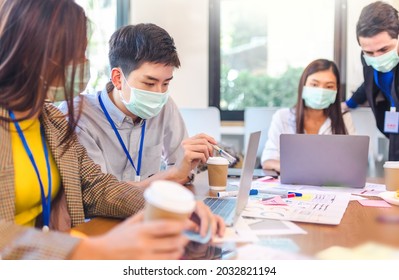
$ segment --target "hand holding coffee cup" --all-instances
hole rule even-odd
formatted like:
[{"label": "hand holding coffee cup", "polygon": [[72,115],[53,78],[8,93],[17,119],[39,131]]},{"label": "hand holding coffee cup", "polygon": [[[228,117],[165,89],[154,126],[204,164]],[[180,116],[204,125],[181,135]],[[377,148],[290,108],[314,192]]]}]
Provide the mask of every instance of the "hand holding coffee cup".
[{"label": "hand holding coffee cup", "polygon": [[383,165],[384,169],[384,174],[386,189],[388,191],[395,191],[399,190],[399,161],[388,161]]},{"label": "hand holding coffee cup", "polygon": [[[193,193],[181,185],[177,183],[170,181],[158,180],[160,181],[155,181],[145,190],[144,195],[146,202],[144,213],[144,220],[148,221],[160,219],[171,219],[183,221],[189,218],[195,209],[197,204],[194,198]],[[212,228],[209,226],[206,236],[203,237],[197,232],[187,230],[183,233],[189,240],[201,243],[208,243],[212,236]]]},{"label": "hand holding coffee cup", "polygon": [[213,190],[225,190],[227,185],[227,176],[229,161],[226,159],[222,157],[209,157],[207,162],[208,170],[208,175],[209,185],[212,191]]},{"label": "hand holding coffee cup", "polygon": [[146,202],[144,213],[144,220],[170,219],[181,220],[188,219],[196,207],[196,202],[193,193],[181,185],[177,183],[170,181],[158,180],[160,181],[155,181],[145,190],[144,195]]}]

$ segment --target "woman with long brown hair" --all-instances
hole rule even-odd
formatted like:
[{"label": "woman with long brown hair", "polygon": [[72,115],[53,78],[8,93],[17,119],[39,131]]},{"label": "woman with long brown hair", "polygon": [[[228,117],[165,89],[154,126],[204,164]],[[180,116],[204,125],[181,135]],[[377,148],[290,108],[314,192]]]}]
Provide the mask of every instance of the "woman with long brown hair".
[{"label": "woman with long brown hair", "polygon": [[[0,5],[0,139],[2,148],[0,154],[0,258],[5,259],[120,259],[176,259],[182,256],[187,239],[183,234],[187,221],[166,221],[142,222],[142,213],[130,218],[144,206],[143,188],[120,182],[112,175],[102,173],[100,167],[89,158],[84,148],[78,143],[74,130],[78,116],[74,115],[73,94],[86,88],[88,64],[85,55],[87,40],[87,19],[83,9],[71,0],[3,0]],[[91,238],[79,239],[66,233],[73,227],[84,222],[85,217],[96,216],[126,218],[128,219],[106,234]],[[201,230],[211,224],[215,234],[218,223],[220,233],[224,228],[207,209],[197,203],[196,212],[201,219]],[[62,94],[68,105],[68,119],[52,104],[46,102],[46,98]]]},{"label": "woman with long brown hair", "polygon": [[273,117],[268,134],[268,138],[263,151],[261,160],[263,169],[272,169],[280,172],[280,151],[279,138],[280,134],[292,134],[296,133],[301,134],[355,134],[354,128],[350,114],[342,114],[340,105],[341,99],[339,71],[335,63],[325,59],[319,59],[310,63],[304,70],[299,83],[297,101],[295,106],[291,108],[284,108],[277,111]]}]

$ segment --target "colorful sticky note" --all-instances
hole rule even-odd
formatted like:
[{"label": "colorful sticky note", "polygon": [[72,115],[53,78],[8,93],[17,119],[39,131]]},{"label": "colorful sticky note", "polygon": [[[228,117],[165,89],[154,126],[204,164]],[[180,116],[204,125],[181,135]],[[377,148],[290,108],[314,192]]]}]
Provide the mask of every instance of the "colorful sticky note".
[{"label": "colorful sticky note", "polygon": [[279,180],[271,176],[265,176],[260,178],[259,178],[255,181],[264,182],[278,182]]},{"label": "colorful sticky note", "polygon": [[300,251],[299,247],[292,239],[288,238],[272,238],[268,237],[270,238],[266,238],[259,240],[258,244],[278,250],[282,250],[291,252],[295,253]]},{"label": "colorful sticky note", "polygon": [[287,206],[288,204],[283,200],[282,199],[280,196],[274,196],[276,197],[266,199],[266,200],[260,202],[264,205],[276,205]]},{"label": "colorful sticky note", "polygon": [[375,207],[379,207],[386,208],[393,207],[385,201],[383,200],[373,200],[367,199],[369,200],[358,200],[359,203],[364,206]]}]

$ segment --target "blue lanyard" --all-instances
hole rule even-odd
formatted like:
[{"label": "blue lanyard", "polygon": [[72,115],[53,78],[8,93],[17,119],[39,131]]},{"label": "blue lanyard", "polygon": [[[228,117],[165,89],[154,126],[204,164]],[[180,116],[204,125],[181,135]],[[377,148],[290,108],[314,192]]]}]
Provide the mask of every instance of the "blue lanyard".
[{"label": "blue lanyard", "polygon": [[44,152],[46,164],[48,179],[48,193],[46,199],[44,188],[38,168],[28,144],[21,128],[19,124],[16,120],[14,113],[10,109],[9,114],[14,123],[25,150],[29,158],[37,176],[39,182],[41,194],[41,199],[43,214],[43,224],[44,224],[43,228],[44,232],[49,230],[50,218],[51,204],[52,182],[50,164],[49,160],[49,156],[46,142],[44,129],[41,123],[40,128],[42,144]]},{"label": "blue lanyard", "polygon": [[123,149],[125,154],[132,166],[136,172],[136,178],[135,182],[140,180],[140,175],[142,156],[143,147],[146,124],[146,120],[143,120],[143,124],[142,125],[140,141],[138,155],[137,170],[127,148],[126,147],[113,121],[105,107],[102,100],[101,95],[98,96],[98,97],[100,105],[105,115],[113,130],[119,141],[119,142]]},{"label": "blue lanyard", "polygon": [[[375,70],[374,71],[374,78],[375,82],[378,87],[390,101],[391,105],[391,111],[394,108],[396,108],[395,105],[391,92],[383,89],[379,82],[379,72]],[[390,85],[391,87],[391,83],[392,83],[391,81]]]}]

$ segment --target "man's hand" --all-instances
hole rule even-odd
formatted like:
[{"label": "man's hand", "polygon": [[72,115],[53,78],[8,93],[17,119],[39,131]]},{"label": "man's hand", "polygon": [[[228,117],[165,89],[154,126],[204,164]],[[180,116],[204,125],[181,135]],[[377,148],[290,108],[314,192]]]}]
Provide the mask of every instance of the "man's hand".
[{"label": "man's hand", "polygon": [[196,168],[199,163],[206,163],[209,157],[213,156],[213,148],[211,144],[217,144],[216,140],[212,137],[205,134],[199,134],[193,137],[185,139],[182,143],[182,145],[184,152],[184,156],[182,160],[176,167],[174,170],[174,179],[172,180],[182,183],[186,183],[189,175],[192,170]]}]

